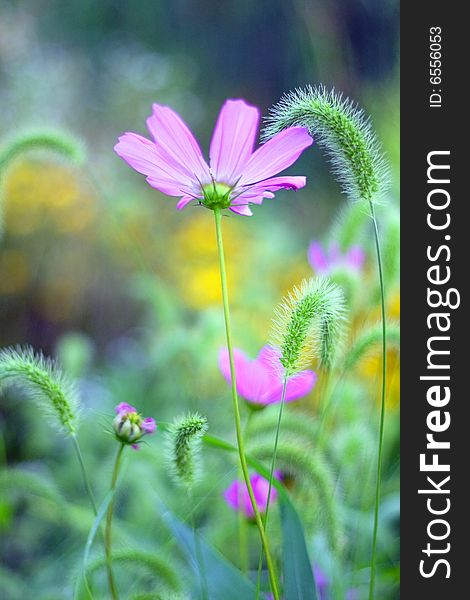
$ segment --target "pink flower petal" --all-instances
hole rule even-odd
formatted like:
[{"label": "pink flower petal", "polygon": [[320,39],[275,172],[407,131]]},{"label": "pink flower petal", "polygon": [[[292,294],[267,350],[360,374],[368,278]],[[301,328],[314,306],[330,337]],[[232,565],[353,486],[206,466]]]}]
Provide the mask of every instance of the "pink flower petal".
[{"label": "pink flower petal", "polygon": [[233,201],[232,206],[240,204],[261,204],[265,198],[271,199],[275,197],[274,192],[280,189],[289,189],[298,190],[306,185],[306,177],[300,176],[286,176],[284,177],[278,177],[270,178],[257,185],[251,186],[247,186],[245,191],[239,194]]},{"label": "pink flower petal", "polygon": [[247,216],[252,216],[253,214],[252,210],[250,209],[248,205],[233,205],[229,207],[232,212],[242,215]]},{"label": "pink flower petal", "polygon": [[327,256],[319,242],[314,241],[310,245],[308,251],[308,259],[310,264],[316,273],[320,274],[328,272],[329,265],[329,261]]},{"label": "pink flower petal", "polygon": [[[253,518],[254,512],[245,482],[234,480],[224,492],[223,496],[228,505],[235,511],[241,511],[249,518]],[[269,481],[257,473],[250,475],[250,481],[257,506],[261,512],[265,512],[267,506],[267,502],[269,489]],[[270,504],[276,500],[278,495],[276,488],[272,486],[270,496]],[[273,475],[277,480],[281,480],[281,476],[280,472],[276,470]]]},{"label": "pink flower petal", "polygon": [[257,190],[253,191],[245,192],[237,194],[231,201],[231,206],[235,206],[252,204],[256,204],[260,205],[265,198],[264,193],[258,188]]},{"label": "pink flower petal", "polygon": [[[239,395],[249,402],[256,403],[261,403],[266,390],[269,386],[270,375],[266,369],[260,367],[256,360],[249,360],[243,352],[238,349],[234,349],[234,359],[237,387]],[[231,377],[228,350],[224,348],[219,352],[219,367],[227,382],[231,385]]]},{"label": "pink flower petal", "polygon": [[133,168],[141,174],[147,175],[147,181],[151,186],[168,195],[177,196],[181,196],[184,192],[184,188],[194,186],[193,182],[187,176],[183,176],[177,171],[173,167],[166,159],[162,159],[154,143],[139,135],[134,133],[126,133],[120,136],[118,143],[114,147],[115,152]]},{"label": "pink flower petal", "polygon": [[157,147],[165,152],[178,166],[182,170],[190,177],[201,182],[206,183],[210,182],[210,175],[208,166],[203,157],[200,147],[188,127],[178,114],[168,107],[156,104],[153,104],[153,113],[147,120],[147,125],[150,132],[154,138]]},{"label": "pink flower petal", "polygon": [[280,375],[282,371],[282,367],[279,361],[281,354],[279,349],[269,345],[265,345],[260,351],[257,356],[256,360],[280,379]]},{"label": "pink flower petal", "polygon": [[[269,481],[260,475],[255,473],[250,479],[253,489],[254,496],[259,509],[262,513],[266,511],[268,501]],[[270,507],[277,498],[277,489],[273,486],[271,487],[270,502]]]},{"label": "pink flower petal", "polygon": [[285,401],[288,402],[298,399],[308,394],[313,388],[316,383],[317,379],[316,373],[310,370],[305,370],[292,377],[287,384]]},{"label": "pink flower petal", "polygon": [[251,157],[243,170],[243,174],[239,185],[247,185],[259,183],[274,176],[294,163],[300,155],[304,149],[311,145],[313,141],[305,127],[292,127],[282,131],[258,148]]},{"label": "pink flower petal", "polygon": [[128,403],[122,402],[115,407],[115,411],[117,415],[124,413],[136,413],[137,409]]},{"label": "pink flower petal", "polygon": [[234,510],[238,510],[239,504],[239,482],[236,480],[231,483],[231,485],[224,491],[223,496],[226,501]]},{"label": "pink flower petal", "polygon": [[363,249],[359,246],[352,246],[347,252],[345,257],[347,265],[354,270],[360,271],[364,264],[365,260],[365,253]]},{"label": "pink flower petal", "polygon": [[291,189],[296,191],[306,185],[306,177],[302,176],[282,176],[278,177],[273,177],[265,180],[253,187],[248,187],[244,195],[248,196],[250,194],[257,195],[262,194],[266,197],[275,197],[272,193],[277,191],[280,189]]},{"label": "pink flower petal", "polygon": [[269,191],[274,192],[280,189],[288,189],[297,190],[305,187],[306,183],[306,176],[281,176],[279,177],[274,177],[263,181],[261,187],[265,190]]},{"label": "pink flower petal", "polygon": [[233,184],[241,174],[253,151],[258,129],[260,115],[257,108],[249,105],[242,100],[227,100],[222,107],[215,127],[210,146],[210,164],[216,181]]},{"label": "pink flower petal", "polygon": [[148,417],[143,420],[141,424],[141,428],[146,434],[150,434],[154,432],[156,430],[157,426],[157,425],[154,419],[150,417]]},{"label": "pink flower petal", "polygon": [[[285,402],[290,402],[301,398],[309,393],[313,388],[317,379],[316,373],[312,371],[303,371],[288,380],[286,389]],[[283,384],[280,375],[276,380],[273,376],[271,386],[266,390],[262,400],[264,404],[271,404],[281,402]]]},{"label": "pink flower petal", "polygon": [[181,210],[188,204],[195,199],[191,196],[184,196],[177,202],[176,206],[177,210]]}]

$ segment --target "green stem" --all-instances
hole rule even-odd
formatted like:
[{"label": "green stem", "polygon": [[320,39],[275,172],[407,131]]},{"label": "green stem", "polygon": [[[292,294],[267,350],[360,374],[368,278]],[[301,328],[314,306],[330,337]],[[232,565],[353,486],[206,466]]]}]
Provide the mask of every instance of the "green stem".
[{"label": "green stem", "polygon": [[[248,532],[247,521],[243,511],[238,511],[239,550],[240,558],[240,568],[243,573],[247,573],[249,565],[248,542]],[[248,439],[249,428],[254,411],[253,409],[250,409],[245,425],[244,432],[244,440],[246,444]],[[239,502],[241,502],[242,491],[240,487],[239,494]],[[244,475],[239,468],[239,477]]]},{"label": "green stem", "polygon": [[72,439],[74,447],[79,463],[83,481],[85,488],[94,512],[95,516],[97,516],[97,508],[93,493],[91,487],[84,463],[83,458],[77,438],[75,434],[72,434]]},{"label": "green stem", "polygon": [[194,538],[195,554],[198,567],[198,571],[200,576],[201,596],[202,600],[208,600],[208,588],[203,555],[195,518],[195,504],[192,486],[188,490],[188,497],[191,508],[190,512],[191,518],[191,524]]},{"label": "green stem", "polygon": [[215,207],[214,211],[217,243],[218,251],[225,325],[227,344],[229,356],[231,377],[231,386],[237,441],[238,450],[241,468],[253,509],[256,523],[266,557],[271,589],[275,600],[279,600],[279,595],[276,575],[273,562],[271,556],[267,537],[265,533],[263,523],[255,498],[249,476],[245,454],[243,438],[241,430],[241,422],[237,391],[231,332],[231,327],[225,261],[223,243],[221,222],[222,216],[222,212],[220,207]]},{"label": "green stem", "polygon": [[277,452],[279,439],[280,429],[285,399],[288,380],[285,376],[283,383],[277,425],[276,429],[274,446],[271,464],[270,473],[269,484],[267,498],[267,504],[265,513],[263,521],[265,530],[266,530],[270,505],[271,492],[272,490],[274,473],[275,465],[277,457]]},{"label": "green stem", "polygon": [[[119,598],[116,585],[114,579],[112,568],[112,524],[114,505],[114,494],[107,510],[105,532],[105,550],[107,570],[108,582],[110,593],[113,599],[114,600],[118,600]],[[125,444],[120,444],[116,457],[111,480],[111,492],[115,490],[120,467],[121,459]]]},{"label": "green stem", "polygon": [[[263,525],[266,532],[270,504],[271,494],[273,483],[274,473],[277,454],[278,444],[283,411],[285,400],[286,391],[288,379],[285,376],[283,384],[281,395],[280,405],[275,436],[274,446],[270,470],[266,509],[263,520]],[[259,597],[262,563],[263,554],[261,551],[258,565],[257,588],[257,593],[256,598]]]},{"label": "green stem", "polygon": [[331,370],[329,369],[323,373],[323,377],[322,388],[319,395],[320,396],[321,416],[318,429],[316,434],[317,438],[316,444],[319,449],[323,449],[324,439],[329,423],[328,422],[332,418],[331,411],[333,404],[332,383]]},{"label": "green stem", "polygon": [[376,569],[376,561],[377,539],[379,510],[381,487],[381,477],[383,448],[385,409],[386,379],[386,362],[387,340],[386,320],[385,297],[385,290],[383,276],[383,270],[378,227],[373,202],[369,201],[371,215],[374,227],[375,242],[379,277],[381,296],[382,339],[382,371],[381,404],[377,466],[374,518],[371,564],[371,570],[369,590],[369,600],[373,600],[374,592]]}]

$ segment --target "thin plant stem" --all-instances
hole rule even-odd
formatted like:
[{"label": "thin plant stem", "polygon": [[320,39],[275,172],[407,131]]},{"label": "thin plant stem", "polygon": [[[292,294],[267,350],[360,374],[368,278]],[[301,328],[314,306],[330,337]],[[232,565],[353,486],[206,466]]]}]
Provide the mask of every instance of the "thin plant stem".
[{"label": "thin plant stem", "polygon": [[[201,545],[197,529],[195,517],[195,510],[191,510],[191,524],[194,538],[195,554],[200,577],[201,595],[202,600],[208,600],[208,591],[207,580],[205,570],[204,557],[203,557]],[[191,507],[195,506],[193,491],[192,486],[188,491],[188,496]]]},{"label": "thin plant stem", "polygon": [[287,377],[284,377],[282,390],[277,424],[276,429],[274,445],[272,458],[270,472],[269,485],[268,489],[266,510],[263,519],[264,527],[266,531],[268,518],[274,473],[277,456],[278,445],[283,411],[285,400],[287,385],[288,381]]},{"label": "thin plant stem", "polygon": [[323,373],[322,389],[320,391],[320,396],[321,416],[316,436],[316,444],[319,449],[323,449],[324,438],[328,423],[327,422],[331,417],[331,411],[333,403],[333,388],[332,383],[331,370],[328,370]]},{"label": "thin plant stem", "polygon": [[[107,569],[108,583],[111,596],[114,600],[119,600],[117,588],[114,579],[112,568],[112,523],[114,507],[114,495],[108,507],[106,518],[105,535],[105,552]],[[120,444],[117,452],[112,475],[111,484],[111,491],[115,491],[122,455],[125,445],[126,444]]]},{"label": "thin plant stem", "polygon": [[384,425],[385,417],[386,374],[387,331],[386,326],[385,291],[383,276],[383,270],[378,227],[373,202],[369,201],[371,216],[373,222],[376,250],[379,278],[381,297],[382,340],[382,371],[381,404],[378,449],[375,500],[374,517],[371,563],[371,569],[369,591],[369,600],[373,600],[374,596],[374,592],[376,569],[376,560],[377,540],[379,509],[381,489],[381,476],[383,452]]},{"label": "thin plant stem", "polygon": [[[272,458],[271,464],[266,508],[263,518],[263,525],[266,532],[268,518],[273,481],[275,466],[277,455],[278,444],[283,411],[284,406],[288,379],[284,377],[279,410]],[[259,596],[262,565],[263,551],[260,555],[258,567],[256,598],[260,597]]]},{"label": "thin plant stem", "polygon": [[255,498],[249,476],[248,468],[245,455],[244,444],[241,428],[241,423],[239,405],[236,384],[236,378],[232,342],[228,291],[221,224],[222,212],[220,207],[215,207],[214,210],[216,234],[218,251],[225,326],[230,365],[232,398],[233,402],[234,416],[238,450],[241,468],[253,509],[256,523],[266,557],[271,589],[275,600],[279,600],[279,594],[277,580],[268,542],[263,523]]},{"label": "thin plant stem", "polygon": [[75,434],[71,435],[73,444],[77,457],[79,463],[83,481],[86,491],[93,509],[95,516],[97,516],[97,507],[86,470],[84,463],[83,458],[79,444],[77,438]]},{"label": "thin plant stem", "polygon": [[[238,513],[238,522],[239,544],[240,566],[241,571],[244,573],[248,571],[249,564],[248,545],[248,531],[246,517],[241,509]],[[244,432],[244,441],[247,443],[250,425],[254,410],[250,408],[245,425]],[[239,504],[241,504],[242,491],[240,487],[239,492]],[[244,475],[239,467],[239,477]]]}]

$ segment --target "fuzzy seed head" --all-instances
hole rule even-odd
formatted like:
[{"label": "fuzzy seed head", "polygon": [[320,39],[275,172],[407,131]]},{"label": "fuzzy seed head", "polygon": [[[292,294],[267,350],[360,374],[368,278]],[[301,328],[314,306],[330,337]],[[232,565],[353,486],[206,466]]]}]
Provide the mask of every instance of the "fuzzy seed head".
[{"label": "fuzzy seed head", "polygon": [[265,123],[263,138],[268,139],[283,129],[294,126],[303,126],[307,128],[317,144],[325,150],[331,162],[333,173],[349,199],[373,201],[382,196],[388,187],[389,171],[381,146],[372,128],[370,120],[358,106],[333,89],[329,91],[323,86],[315,87],[309,86],[304,89],[297,89],[285,95],[270,111]]},{"label": "fuzzy seed head", "polygon": [[280,362],[284,368],[286,377],[290,377],[306,367],[314,355],[318,356],[320,366],[328,369],[332,366],[336,349],[341,340],[345,317],[345,305],[343,295],[339,287],[331,282],[328,278],[313,278],[302,282],[300,286],[293,289],[275,310],[271,337],[273,346],[279,347],[281,354]]},{"label": "fuzzy seed head", "polygon": [[37,404],[42,411],[56,427],[66,435],[71,435],[75,434],[78,422],[79,410],[79,398],[77,389],[74,383],[67,378],[53,360],[45,358],[40,353],[36,353],[30,348],[7,348],[0,351],[0,391],[8,385],[15,385],[30,399]]},{"label": "fuzzy seed head", "polygon": [[167,434],[167,456],[175,481],[184,486],[190,488],[198,479],[200,472],[200,450],[201,440],[208,429],[207,418],[197,413],[189,413],[174,421]]}]

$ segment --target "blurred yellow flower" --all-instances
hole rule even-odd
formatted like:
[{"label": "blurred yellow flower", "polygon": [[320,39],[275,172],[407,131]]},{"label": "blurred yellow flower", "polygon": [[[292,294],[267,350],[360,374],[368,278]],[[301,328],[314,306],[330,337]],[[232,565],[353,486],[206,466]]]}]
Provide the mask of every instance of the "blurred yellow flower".
[{"label": "blurred yellow flower", "polygon": [[61,163],[52,163],[36,160],[20,160],[10,168],[4,186],[5,214],[5,227],[8,234],[15,235],[28,235],[38,230],[49,229],[65,234],[83,234],[94,221],[95,213],[95,201],[85,189],[73,169]]},{"label": "blurred yellow flower", "polygon": [[[200,214],[194,215],[189,219],[184,221],[170,242],[169,250],[171,263],[174,267],[174,275],[179,289],[184,301],[192,307],[198,309],[221,302],[220,280],[214,224],[212,216],[207,210],[201,209]],[[242,282],[242,274],[245,278],[248,272],[247,267],[250,254],[250,243],[242,233],[242,225],[235,219],[227,219],[224,225],[224,241],[229,289],[233,300],[243,291],[238,287]]]},{"label": "blurred yellow flower", "polygon": [[[386,409],[391,411],[398,410],[400,401],[400,360],[399,351],[392,349],[387,352]],[[382,360],[380,354],[369,357],[362,362],[359,368],[359,373],[370,383],[372,395],[378,388],[378,380],[381,375],[381,368]],[[381,401],[378,393],[376,393],[377,402]]]}]

